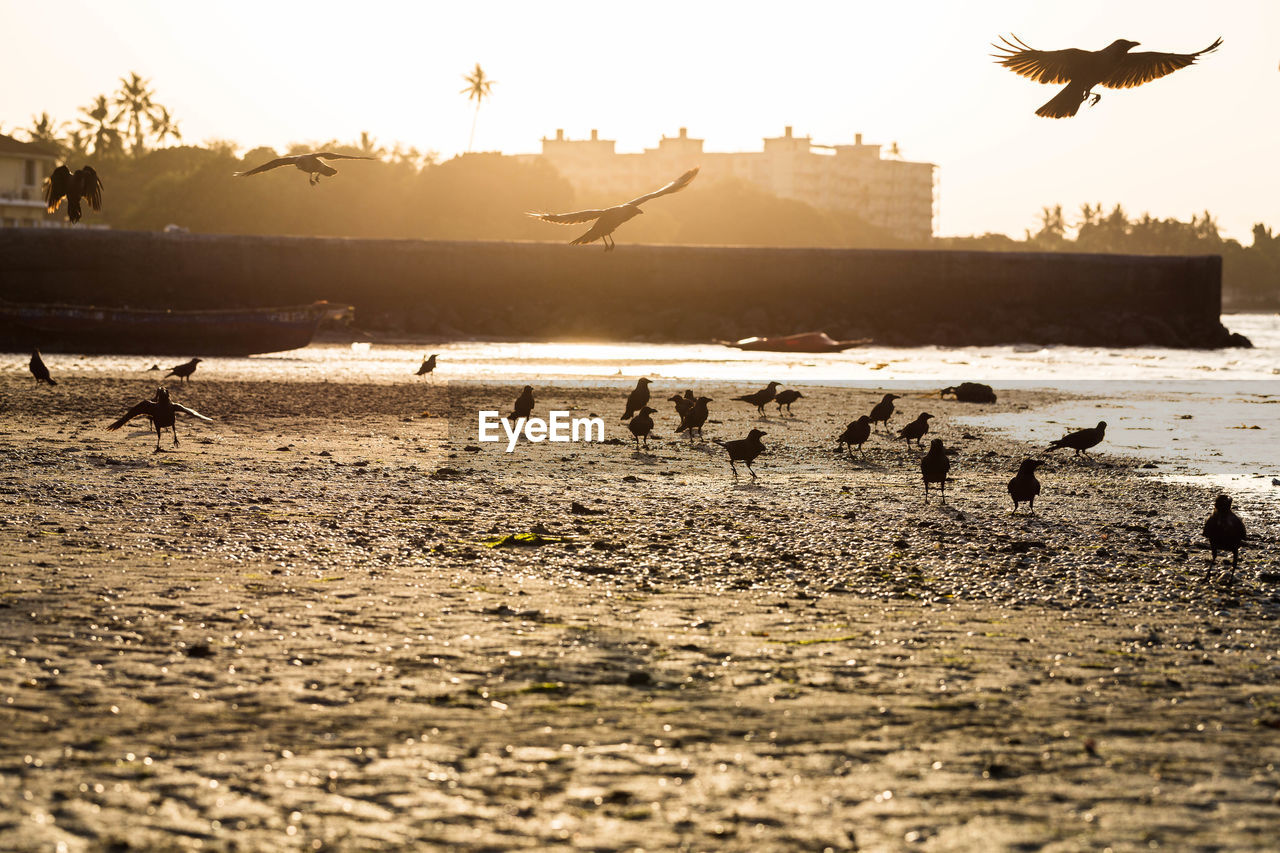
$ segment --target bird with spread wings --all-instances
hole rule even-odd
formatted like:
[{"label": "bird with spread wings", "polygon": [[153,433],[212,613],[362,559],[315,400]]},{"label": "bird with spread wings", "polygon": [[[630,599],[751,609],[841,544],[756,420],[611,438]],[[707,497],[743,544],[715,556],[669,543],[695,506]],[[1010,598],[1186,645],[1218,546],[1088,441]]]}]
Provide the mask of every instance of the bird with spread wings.
[{"label": "bird with spread wings", "polygon": [[233,173],[234,177],[244,177],[262,173],[279,167],[291,165],[300,170],[310,174],[309,184],[314,187],[322,176],[330,177],[337,174],[338,170],[321,161],[339,159],[370,160],[377,159],[370,156],[351,155],[328,152],[315,152],[282,157],[278,158],[251,170]]},{"label": "bird with spread wings", "polygon": [[592,209],[563,213],[547,213],[529,212],[527,215],[546,221],[561,224],[577,224],[594,220],[594,224],[588,231],[571,241],[571,245],[587,244],[598,239],[604,243],[606,252],[614,249],[614,243],[610,235],[622,224],[643,212],[639,206],[647,201],[685,189],[699,173],[699,167],[694,167],[660,189],[619,205],[603,209]]},{"label": "bird with spread wings", "polygon": [[1067,84],[1060,93],[1037,110],[1036,114],[1043,117],[1058,118],[1075,116],[1084,101],[1091,98],[1091,107],[1099,102],[1102,96],[1092,91],[1095,86],[1117,89],[1132,88],[1159,78],[1195,63],[1198,57],[1216,50],[1223,43],[1220,37],[1202,51],[1186,54],[1154,52],[1129,52],[1140,43],[1120,38],[1099,52],[1074,49],[1043,51],[1032,48],[1014,35],[1011,41],[1001,36],[1002,45],[992,45],[1002,53],[992,55],[998,63],[1025,77],[1044,84]]},{"label": "bird with spread wings", "polygon": [[93,167],[87,165],[73,173],[65,164],[56,168],[44,182],[44,196],[48,213],[55,213],[65,198],[67,205],[68,220],[73,223],[78,222],[82,215],[81,198],[87,201],[94,211],[101,210],[103,184]]},{"label": "bird with spread wings", "polygon": [[179,443],[176,431],[176,414],[186,414],[207,422],[212,422],[212,419],[184,406],[172,401],[168,391],[164,386],[160,386],[151,400],[144,400],[136,404],[121,417],[105,428],[110,431],[117,430],[135,418],[146,417],[150,419],[157,435],[157,444],[154,452],[162,452],[161,437],[165,427],[172,429],[174,446],[177,447]]}]

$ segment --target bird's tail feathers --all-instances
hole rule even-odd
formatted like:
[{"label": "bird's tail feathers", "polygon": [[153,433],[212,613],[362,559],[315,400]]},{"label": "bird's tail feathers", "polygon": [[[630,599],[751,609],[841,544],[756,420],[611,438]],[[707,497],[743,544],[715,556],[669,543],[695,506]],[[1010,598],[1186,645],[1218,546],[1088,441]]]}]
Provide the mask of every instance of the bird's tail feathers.
[{"label": "bird's tail feathers", "polygon": [[45,377],[44,380],[48,385],[52,386],[56,386],[58,383],[51,377]]},{"label": "bird's tail feathers", "polygon": [[570,241],[570,245],[580,245],[587,244],[594,241],[597,238],[590,236],[589,232]]},{"label": "bird's tail feathers", "polygon": [[1057,118],[1072,117],[1076,115],[1084,99],[1084,95],[1075,86],[1067,86],[1057,95],[1038,109],[1035,114],[1042,117]]}]

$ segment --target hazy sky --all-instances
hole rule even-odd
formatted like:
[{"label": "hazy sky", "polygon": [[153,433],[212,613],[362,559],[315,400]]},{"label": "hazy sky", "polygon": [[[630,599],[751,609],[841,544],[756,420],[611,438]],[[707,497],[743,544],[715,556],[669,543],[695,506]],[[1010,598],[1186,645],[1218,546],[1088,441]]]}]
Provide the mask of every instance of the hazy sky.
[{"label": "hazy sky", "polygon": [[[159,99],[177,117],[188,142],[225,137],[247,146],[357,137],[365,129],[386,145],[397,140],[449,156],[465,149],[472,116],[461,79],[478,61],[497,83],[479,115],[476,149],[535,153],[541,137],[563,127],[574,138],[597,128],[622,151],[638,151],[685,125],[713,151],[752,150],[787,125],[821,143],[898,141],[905,158],[938,163],[941,235],[1034,229],[1041,205],[1060,203],[1072,213],[1084,202],[1121,203],[1131,212],[1183,218],[1208,208],[1231,236],[1246,238],[1255,220],[1280,227],[1280,3],[1275,0],[1076,0],[1072,2],[901,0],[806,2],[629,2],[321,2],[141,0],[62,0],[55,4],[0,0],[0,121],[9,133],[43,110],[64,121],[132,69],[151,79]],[[1139,50],[1195,52],[1222,35],[1224,46],[1195,65],[1135,90],[1104,90],[1101,104],[1067,120],[1038,119],[1033,111],[1058,90],[1023,79],[991,62],[989,42],[1010,31],[1041,50],[1072,46],[1097,49],[1122,36],[1143,43]]]}]

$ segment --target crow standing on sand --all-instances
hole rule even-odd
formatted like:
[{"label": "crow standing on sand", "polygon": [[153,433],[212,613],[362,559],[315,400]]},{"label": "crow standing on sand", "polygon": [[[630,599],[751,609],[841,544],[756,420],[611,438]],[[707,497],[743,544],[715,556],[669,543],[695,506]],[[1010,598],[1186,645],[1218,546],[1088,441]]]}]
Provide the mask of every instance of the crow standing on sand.
[{"label": "crow standing on sand", "polygon": [[310,174],[309,182],[312,187],[318,184],[321,176],[330,177],[337,174],[338,170],[321,161],[339,159],[372,160],[377,158],[369,156],[350,155],[327,152],[314,152],[282,157],[278,158],[251,170],[233,173],[234,177],[244,177],[259,174],[279,167],[292,165],[296,168]]},{"label": "crow standing on sand", "polygon": [[414,376],[420,376],[432,374],[437,364],[437,354],[433,354],[428,357],[424,356],[424,360],[416,372]]},{"label": "crow standing on sand", "polygon": [[82,212],[81,199],[87,200],[94,211],[101,210],[103,185],[95,170],[90,166],[86,165],[73,174],[65,164],[56,168],[49,178],[45,179],[43,187],[47,213],[55,213],[64,199],[67,203],[67,212],[69,221],[76,224],[81,218]]},{"label": "crow standing on sand", "polygon": [[871,431],[871,423],[868,415],[862,415],[857,420],[850,422],[838,439],[838,453],[841,445],[848,445],[851,453],[855,445],[860,453],[864,453],[863,444],[869,439]]},{"label": "crow standing on sand", "polygon": [[626,410],[619,420],[629,420],[638,412],[647,405],[650,399],[650,392],[648,387],[651,382],[648,378],[642,377],[637,380],[636,386],[629,394],[626,405]]},{"label": "crow standing on sand", "polygon": [[688,430],[691,442],[694,429],[698,432],[700,439],[702,435],[702,428],[708,418],[709,413],[707,405],[713,399],[703,396],[697,398],[682,416],[680,424],[675,432],[679,433]]},{"label": "crow standing on sand", "polygon": [[38,349],[32,351],[29,363],[29,369],[36,381],[45,383],[52,387],[58,384],[51,376],[50,372],[44,362]]},{"label": "crow standing on sand", "polygon": [[162,452],[160,441],[164,427],[172,428],[174,446],[177,447],[179,443],[176,431],[176,413],[187,414],[210,423],[213,420],[193,410],[171,401],[168,390],[164,386],[160,386],[152,399],[139,402],[124,415],[105,429],[115,431],[136,417],[145,416],[151,419],[157,435],[157,444],[154,452]]},{"label": "crow standing on sand", "polygon": [[765,388],[751,394],[746,395],[733,398],[734,400],[746,402],[757,407],[759,413],[763,418],[766,414],[763,407],[775,398],[776,394],[776,390],[781,384],[772,380]]},{"label": "crow standing on sand", "polygon": [[1096,446],[1103,440],[1107,423],[1103,421],[1093,428],[1088,428],[1071,433],[1051,443],[1047,451],[1052,451],[1062,448],[1074,449],[1077,457],[1083,454],[1086,458],[1090,458],[1087,450]]},{"label": "crow standing on sand", "polygon": [[1133,88],[1193,64],[1199,56],[1216,50],[1222,42],[1221,37],[1201,51],[1188,54],[1149,52],[1129,53],[1140,43],[1119,38],[1103,50],[1093,51],[1074,49],[1043,51],[1034,49],[1013,35],[1011,41],[1001,36],[1002,45],[992,45],[1002,53],[992,55],[998,63],[1020,75],[1044,84],[1067,84],[1062,91],[1036,111],[1037,116],[1056,118],[1075,116],[1082,103],[1091,97],[1091,107],[1099,102],[1102,96],[1092,91],[1095,86],[1117,89]]},{"label": "crow standing on sand", "polygon": [[1238,564],[1238,550],[1247,535],[1242,520],[1232,511],[1232,499],[1226,495],[1219,495],[1215,500],[1215,509],[1204,525],[1203,534],[1209,541],[1211,550],[1211,559],[1204,579],[1209,579],[1209,574],[1216,561],[1218,551],[1230,551],[1232,555],[1232,568],[1229,576],[1232,580]]},{"label": "crow standing on sand", "polygon": [[758,429],[752,429],[746,438],[726,442],[713,438],[713,442],[725,448],[728,453],[732,471],[734,476],[738,476],[735,461],[743,461],[752,477],[756,477],[750,463],[761,453],[766,449],[760,440],[766,433]]},{"label": "crow standing on sand", "polygon": [[535,404],[532,386],[526,384],[514,404],[514,409],[507,419],[512,419],[529,418],[533,410]]},{"label": "crow standing on sand", "polygon": [[164,377],[177,376],[182,380],[189,382],[191,376],[195,371],[198,365],[203,359],[196,357],[182,364],[174,366]]},{"label": "crow standing on sand", "polygon": [[599,239],[604,243],[606,252],[614,249],[614,243],[610,235],[622,224],[643,212],[638,206],[657,197],[684,190],[698,173],[699,168],[695,167],[660,189],[622,204],[604,209],[590,209],[564,213],[527,212],[527,215],[558,224],[575,224],[595,220],[593,226],[586,232],[572,241],[571,245],[587,244]]},{"label": "crow standing on sand", "polygon": [[928,421],[935,417],[927,412],[919,414],[916,419],[909,423],[899,430],[898,436],[903,439],[909,444],[913,439],[918,447],[922,447],[921,437],[929,431],[929,425]]},{"label": "crow standing on sand", "polygon": [[950,468],[950,462],[946,455],[942,440],[935,438],[931,443],[929,450],[921,460],[920,465],[925,487],[925,500],[927,504],[930,484],[937,484],[941,490],[941,502],[945,504],[945,484]]},{"label": "crow standing on sand", "polygon": [[667,399],[674,404],[677,416],[682,419],[689,410],[695,404],[695,400],[690,389],[686,389],[684,396],[678,395],[673,395]]},{"label": "crow standing on sand", "polygon": [[900,395],[890,394],[883,395],[883,399],[872,408],[869,417],[870,422],[874,425],[878,423],[884,424],[887,429],[888,423],[891,418],[894,411],[894,400],[900,399]]},{"label": "crow standing on sand", "polygon": [[637,450],[640,450],[640,439],[644,437],[644,448],[648,448],[647,438],[654,426],[652,415],[658,410],[647,406],[642,406],[628,424],[628,428],[636,441]]},{"label": "crow standing on sand", "polygon": [[1017,512],[1019,504],[1025,502],[1029,504],[1030,511],[1034,514],[1034,501],[1041,491],[1041,485],[1035,475],[1035,469],[1044,464],[1042,460],[1026,459],[1021,462],[1018,472],[1008,483],[1008,492],[1013,502],[1013,513]]},{"label": "crow standing on sand", "polygon": [[796,390],[788,389],[777,393],[774,401],[777,405],[780,416],[785,406],[788,414],[792,414],[791,408],[791,404],[798,399],[803,398],[803,394]]}]

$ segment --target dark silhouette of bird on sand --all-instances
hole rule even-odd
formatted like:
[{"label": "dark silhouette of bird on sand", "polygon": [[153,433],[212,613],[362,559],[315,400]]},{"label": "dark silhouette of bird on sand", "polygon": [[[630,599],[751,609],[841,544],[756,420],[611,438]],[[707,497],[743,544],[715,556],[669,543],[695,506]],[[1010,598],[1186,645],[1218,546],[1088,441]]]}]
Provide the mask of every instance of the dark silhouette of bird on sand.
[{"label": "dark silhouette of bird on sand", "polygon": [[766,387],[754,393],[733,398],[734,400],[748,403],[757,407],[759,413],[763,418],[765,415],[764,406],[775,398],[776,394],[776,390],[781,384],[772,380]]},{"label": "dark silhouette of bird on sand", "polygon": [[750,463],[766,449],[760,439],[767,434],[759,429],[752,429],[746,438],[729,441],[728,442],[713,438],[713,442],[725,448],[728,453],[732,471],[735,477],[738,476],[735,462],[740,461],[744,462],[753,479],[757,476],[752,468]]},{"label": "dark silhouette of bird on sand", "polygon": [[416,372],[414,376],[420,376],[432,374],[437,364],[437,354],[433,354],[428,357],[425,357],[422,363]]},{"label": "dark silhouette of bird on sand", "polygon": [[529,418],[533,410],[535,404],[532,386],[526,384],[514,404],[514,409],[507,419],[512,419]]},{"label": "dark silhouette of bird on sand", "polygon": [[654,426],[652,416],[658,410],[647,406],[642,406],[628,424],[628,428],[636,441],[638,451],[640,447],[640,439],[644,438],[644,448],[648,448],[648,437]]},{"label": "dark silhouette of bird on sand", "polygon": [[165,375],[165,379],[169,376],[177,376],[184,381],[189,382],[191,376],[195,371],[198,365],[203,359],[197,357],[189,360],[170,369],[170,372]]},{"label": "dark silhouette of bird on sand", "polygon": [[682,419],[687,411],[694,405],[696,398],[693,397],[691,390],[686,389],[683,396],[676,394],[666,399],[673,403],[678,417]]},{"label": "dark silhouette of bird on sand", "polygon": [[247,171],[235,172],[232,176],[243,177],[255,175],[277,168],[290,165],[310,175],[309,182],[311,186],[317,185],[321,176],[331,177],[339,171],[321,160],[349,159],[356,160],[373,160],[377,158],[371,156],[351,155],[328,152],[314,152],[281,157]]},{"label": "dark silhouette of bird on sand", "polygon": [[921,440],[923,435],[927,433],[929,429],[929,425],[928,421],[934,417],[928,412],[919,414],[915,420],[907,424],[898,431],[898,436],[903,439],[909,444],[913,439],[919,448],[923,446]]},{"label": "dark silhouette of bird on sand", "polygon": [[602,209],[590,209],[564,213],[528,212],[527,215],[549,222],[560,224],[577,224],[594,220],[594,224],[588,231],[571,241],[571,245],[587,244],[599,239],[605,244],[605,251],[610,251],[615,247],[611,235],[622,224],[643,212],[639,206],[650,200],[669,194],[681,191],[689,185],[699,172],[699,167],[694,167],[660,189],[619,205]]},{"label": "dark silhouette of bird on sand", "polygon": [[894,401],[900,399],[900,395],[886,393],[880,402],[876,404],[871,410],[869,415],[869,419],[873,426],[876,424],[884,424],[886,429],[894,411]]},{"label": "dark silhouette of bird on sand", "polygon": [[29,369],[36,381],[45,383],[50,386],[56,386],[57,382],[52,378],[49,370],[45,364],[38,349],[33,351],[29,361]]},{"label": "dark silhouette of bird on sand", "polygon": [[1215,509],[1204,525],[1203,534],[1209,541],[1211,550],[1211,558],[1205,577],[1207,581],[1219,551],[1232,552],[1232,566],[1229,576],[1230,580],[1234,578],[1234,573],[1238,565],[1238,551],[1246,536],[1246,532],[1242,520],[1232,511],[1232,499],[1226,495],[1219,495],[1215,500]]},{"label": "dark silhouette of bird on sand", "polygon": [[64,199],[67,203],[67,211],[69,222],[76,223],[81,219],[82,213],[81,199],[86,200],[94,211],[101,210],[103,185],[95,170],[87,164],[73,174],[65,164],[56,168],[43,184],[44,198],[48,214],[56,212]]},{"label": "dark silhouette of bird on sand", "polygon": [[1012,41],[1001,36],[1002,45],[992,44],[1000,53],[992,55],[998,63],[1025,77],[1044,84],[1067,84],[1060,92],[1036,111],[1037,116],[1056,118],[1070,117],[1076,115],[1082,103],[1091,98],[1091,107],[1099,102],[1102,96],[1092,91],[1095,86],[1117,89],[1133,88],[1195,63],[1199,56],[1215,51],[1222,43],[1221,37],[1204,49],[1190,54],[1151,52],[1129,53],[1140,43],[1119,38],[1101,51],[1070,49],[1047,51],[1036,50],[1012,35]]},{"label": "dark silhouette of bird on sand", "polygon": [[838,439],[837,451],[841,450],[841,445],[848,445],[851,453],[855,445],[860,453],[864,453],[863,444],[869,439],[871,431],[871,423],[868,415],[862,415],[856,420],[849,423]]},{"label": "dark silhouette of bird on sand", "polygon": [[778,392],[774,400],[778,408],[780,416],[785,406],[788,414],[792,414],[791,408],[791,404],[798,399],[803,398],[803,394],[797,390],[788,389]]},{"label": "dark silhouette of bird on sand", "polygon": [[1074,449],[1077,457],[1083,454],[1086,458],[1090,458],[1087,450],[1096,446],[1103,440],[1107,423],[1103,421],[1098,423],[1096,427],[1083,429],[1069,434],[1052,442],[1047,450],[1052,451],[1062,448]]},{"label": "dark silhouette of bird on sand", "polygon": [[1035,469],[1044,464],[1042,460],[1030,459],[1025,459],[1020,464],[1018,472],[1008,483],[1008,492],[1013,502],[1013,513],[1017,512],[1020,503],[1028,503],[1030,510],[1034,514],[1034,501],[1041,491],[1041,485],[1035,474]]},{"label": "dark silhouette of bird on sand", "polygon": [[636,387],[630,392],[626,404],[626,410],[619,420],[628,420],[648,404],[650,397],[649,385],[652,381],[642,376],[637,381]]},{"label": "dark silhouette of bird on sand", "polygon": [[937,484],[941,490],[941,501],[945,504],[945,484],[950,468],[950,462],[945,452],[942,440],[936,438],[932,440],[930,448],[921,460],[920,465],[925,488],[925,500],[927,504],[930,484]]},{"label": "dark silhouette of bird on sand", "polygon": [[179,442],[176,432],[176,414],[186,414],[211,423],[212,419],[172,401],[168,391],[164,386],[160,386],[151,400],[144,400],[135,405],[124,415],[106,428],[109,432],[116,430],[135,418],[145,416],[151,419],[157,435],[157,444],[154,452],[162,452],[161,443],[163,429],[167,427],[172,430],[174,447],[178,447]]},{"label": "dark silhouette of bird on sand", "polygon": [[700,438],[702,434],[702,428],[709,416],[707,404],[714,399],[702,396],[697,398],[682,416],[680,424],[676,430],[676,434],[688,430],[691,442],[693,437],[693,430],[697,431]]}]

